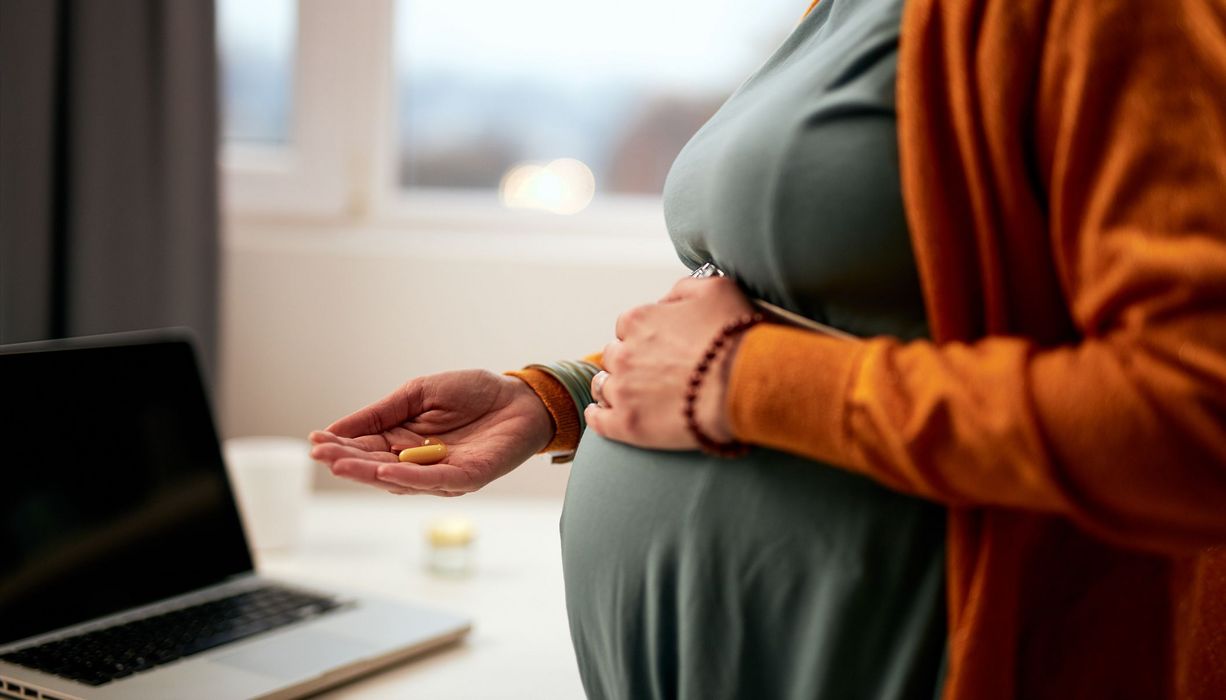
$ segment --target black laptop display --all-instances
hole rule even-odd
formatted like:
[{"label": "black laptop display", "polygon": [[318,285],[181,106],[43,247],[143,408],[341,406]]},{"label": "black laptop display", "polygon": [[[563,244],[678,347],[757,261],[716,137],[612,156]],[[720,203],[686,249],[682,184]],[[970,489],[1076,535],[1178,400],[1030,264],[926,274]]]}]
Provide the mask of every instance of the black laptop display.
[{"label": "black laptop display", "polygon": [[3,406],[0,489],[0,644],[198,589],[253,569],[189,342],[163,339],[136,346],[0,353],[0,389]]}]

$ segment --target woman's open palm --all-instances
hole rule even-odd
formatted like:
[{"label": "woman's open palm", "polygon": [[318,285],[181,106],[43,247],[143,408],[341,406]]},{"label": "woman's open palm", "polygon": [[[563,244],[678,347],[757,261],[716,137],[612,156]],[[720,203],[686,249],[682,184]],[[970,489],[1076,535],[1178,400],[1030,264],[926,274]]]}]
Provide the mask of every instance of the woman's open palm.
[{"label": "woman's open palm", "polygon": [[[534,391],[521,380],[482,370],[467,370],[438,373],[410,380],[388,396],[333,423],[325,430],[311,433],[312,457],[328,464],[333,474],[400,494],[421,493],[452,496],[474,491],[517,467],[547,444],[553,432],[552,419]],[[437,438],[447,445],[448,455],[442,462],[428,466],[400,462],[397,453],[400,448],[421,445],[425,438]]]}]

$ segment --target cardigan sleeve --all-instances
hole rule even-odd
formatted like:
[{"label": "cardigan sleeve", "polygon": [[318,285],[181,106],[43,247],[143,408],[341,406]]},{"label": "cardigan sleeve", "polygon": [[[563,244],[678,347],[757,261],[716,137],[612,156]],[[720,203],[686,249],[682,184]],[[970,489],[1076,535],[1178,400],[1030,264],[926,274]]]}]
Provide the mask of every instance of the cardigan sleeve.
[{"label": "cardigan sleeve", "polygon": [[1040,347],[1026,338],[993,336],[974,342],[900,342],[890,339],[838,340],[778,326],[761,326],[747,332],[732,366],[728,400],[731,425],[738,438],[811,457],[862,473],[888,486],[957,507],[1004,506],[1060,514],[1101,535],[1131,545],[1164,550],[1190,549],[1226,540],[1226,11],[1206,1],[1176,0],[1170,3],[1054,3],[1037,100],[1034,149],[1057,266],[1080,339],[1064,346]]},{"label": "cardigan sleeve", "polygon": [[[528,384],[543,402],[554,424],[554,433],[549,443],[541,450],[541,454],[571,452],[577,448],[581,436],[579,430],[579,410],[562,383],[545,372],[535,368],[525,368],[520,370],[508,371],[503,374],[518,378]],[[584,360],[603,367],[601,352],[584,357]]]}]

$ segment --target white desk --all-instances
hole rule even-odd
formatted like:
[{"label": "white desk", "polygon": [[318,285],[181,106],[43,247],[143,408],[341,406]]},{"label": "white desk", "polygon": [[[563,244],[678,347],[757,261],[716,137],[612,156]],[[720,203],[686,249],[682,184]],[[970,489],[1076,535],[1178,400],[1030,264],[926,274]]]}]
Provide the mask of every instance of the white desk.
[{"label": "white desk", "polygon": [[[473,619],[474,627],[466,641],[317,696],[328,700],[390,698],[583,698],[583,694],[570,641],[565,611],[558,531],[561,504],[555,500],[487,496],[481,493],[457,498],[371,494],[315,494],[307,510],[302,543],[292,551],[257,551],[257,568],[265,574],[353,588],[461,613]],[[433,518],[453,514],[466,516],[474,522],[477,533],[475,574],[463,579],[441,578],[426,571],[424,527]]]}]

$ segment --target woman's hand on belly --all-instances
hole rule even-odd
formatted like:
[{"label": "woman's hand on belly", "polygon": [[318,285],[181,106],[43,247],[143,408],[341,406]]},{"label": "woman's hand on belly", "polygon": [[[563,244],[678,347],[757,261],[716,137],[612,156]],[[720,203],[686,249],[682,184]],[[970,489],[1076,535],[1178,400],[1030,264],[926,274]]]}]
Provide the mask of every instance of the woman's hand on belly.
[{"label": "woman's hand on belly", "polygon": [[[334,422],[325,430],[311,433],[312,457],[327,464],[333,474],[399,494],[428,494],[452,496],[474,491],[518,466],[550,442],[554,427],[549,413],[535,392],[522,380],[482,370],[462,370],[414,378],[383,399]],[[400,462],[395,447],[421,445],[426,437],[444,442],[448,451],[442,463],[423,465]]]},{"label": "woman's hand on belly", "polygon": [[[703,279],[682,278],[660,302],[630,309],[619,317],[615,328],[617,340],[605,346],[602,363],[609,376],[599,388],[609,407],[589,405],[584,413],[588,426],[603,437],[644,448],[677,450],[698,448],[698,443],[688,430],[684,416],[685,397],[690,378],[711,342],[726,324],[753,312],[752,306],[732,280],[718,277]],[[736,335],[725,344],[704,377],[695,406],[696,421],[705,434],[723,443],[732,439],[725,403],[729,370],[740,339]]]}]

